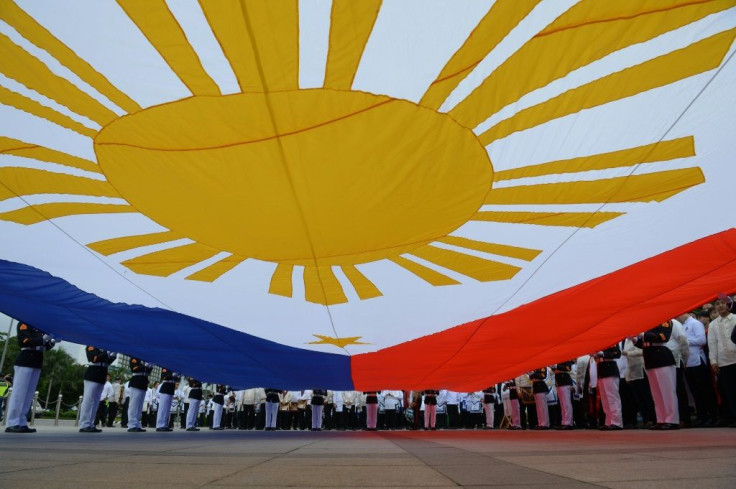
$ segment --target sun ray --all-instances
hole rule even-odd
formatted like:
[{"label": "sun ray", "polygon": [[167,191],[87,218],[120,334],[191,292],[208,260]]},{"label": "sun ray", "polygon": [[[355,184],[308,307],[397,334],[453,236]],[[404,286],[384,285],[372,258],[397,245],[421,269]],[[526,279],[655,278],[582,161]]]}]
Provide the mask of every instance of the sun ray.
[{"label": "sun ray", "polygon": [[[491,115],[528,93],[566,75],[572,71],[588,64],[622,48],[649,40],[731,6],[730,1],[682,1],[674,5],[664,5],[660,0],[630,0],[610,2],[602,2],[598,0],[583,0],[565,13],[527,43],[498,68],[470,95],[450,111],[453,117],[468,127],[474,127]],[[564,56],[560,56],[560,47],[564,45]],[[526,73],[530,76],[519,77],[518,73]]]},{"label": "sun ray", "polygon": [[140,110],[140,106],[124,93],[111,84],[105,77],[95,70],[85,61],[78,56],[68,47],[54,36],[12,1],[5,1],[0,9],[0,19],[10,25],[25,38],[40,48],[44,50],[87,83],[128,113]]},{"label": "sun ray", "polygon": [[551,183],[495,188],[486,196],[485,204],[504,204],[508,205],[525,204],[571,204],[621,202],[642,202],[661,201],[689,188],[704,182],[704,176],[700,168],[685,168],[647,174],[635,175],[590,181],[582,181]]},{"label": "sun ray", "polygon": [[172,231],[165,231],[163,232],[153,233],[140,235],[126,236],[114,238],[87,244],[87,247],[105,256],[141,247],[173,241],[182,238],[182,236]]},{"label": "sun ray", "polygon": [[326,305],[333,305],[347,302],[347,298],[344,293],[342,286],[336,277],[331,266],[305,266],[304,271],[305,299],[309,302]]},{"label": "sun ray", "polygon": [[694,138],[689,136],[672,140],[659,142],[627,149],[555,161],[494,172],[494,181],[499,181],[555,174],[560,174],[582,172],[630,166],[638,164],[664,161],[695,156]]},{"label": "sun ray", "polygon": [[197,243],[193,243],[171,248],[161,250],[136,257],[122,262],[121,264],[136,273],[148,275],[165,277],[212,257],[219,253],[219,250]]},{"label": "sun ray", "polygon": [[523,212],[501,211],[479,211],[469,220],[476,221],[484,221],[506,223],[528,224],[548,226],[577,227],[582,227],[593,228],[603,223],[621,216],[624,213],[614,212]]},{"label": "sun ray", "polygon": [[541,253],[541,250],[532,249],[500,244],[484,242],[460,237],[451,236],[447,236],[436,240],[438,242],[492,254],[520,259],[526,261],[531,261]]},{"label": "sun ray", "polygon": [[363,300],[382,296],[382,294],[378,288],[353,265],[345,265],[340,267],[354,288],[360,299]]},{"label": "sun ray", "polygon": [[65,115],[62,114],[33,100],[10,90],[0,85],[0,104],[11,106],[23,111],[44,119],[88,137],[94,137],[98,131],[89,128]]},{"label": "sun ray", "polygon": [[459,282],[443,274],[425,266],[401,256],[390,257],[389,260],[395,263],[404,269],[412,273],[430,284],[434,286],[457,285]]},{"label": "sun ray", "polygon": [[200,5],[236,76],[242,91],[269,91],[292,90],[298,88],[299,55],[298,20],[298,0],[267,2],[227,0],[212,1],[200,0]]},{"label": "sun ray", "polygon": [[272,276],[269,287],[269,294],[280,295],[286,297],[292,297],[293,293],[293,285],[292,280],[294,265],[292,264],[287,264],[279,263],[275,269]]},{"label": "sun ray", "polygon": [[137,212],[134,208],[128,205],[115,204],[81,203],[65,202],[63,203],[51,203],[28,206],[11,211],[0,213],[0,220],[14,222],[19,224],[30,225],[54,218],[63,217],[74,215],[93,214],[126,213]]},{"label": "sun ray", "polygon": [[331,14],[329,41],[329,48],[326,65],[324,87],[342,90],[349,90],[352,85],[360,60],[373,28],[383,0],[372,0],[357,2],[353,0],[333,0]]},{"label": "sun ray", "polygon": [[9,194],[0,195],[0,200],[11,197],[35,194],[65,194],[110,197],[121,198],[116,190],[106,181],[96,180],[84,177],[46,171],[32,168],[16,167],[1,167],[0,172],[0,181]]},{"label": "sun ray", "polygon": [[587,109],[635,95],[716,68],[722,60],[736,36],[736,29],[732,29],[707,38],[686,47],[612,74],[566,92],[547,101],[523,110],[511,117],[498,123],[480,135],[479,139],[484,146],[518,131],[525,130],[555,119]]},{"label": "sun ray", "polygon": [[423,259],[440,266],[454,271],[482,282],[491,281],[506,280],[512,278],[522,269],[515,266],[478,257],[473,255],[469,255],[459,252],[429,245],[413,250],[409,254]]},{"label": "sun ray", "polygon": [[420,101],[420,105],[435,109],[439,108],[448,96],[457,86],[513,28],[531,12],[541,0],[497,0],[469,36],[463,45],[446,64],[437,78],[430,86]]},{"label": "sun ray", "polygon": [[0,56],[4,61],[0,66],[0,71],[6,76],[41,94],[98,123],[104,125],[117,118],[116,114],[67,80],[56,75],[42,62],[11,41],[7,36],[0,34]]},{"label": "sun ray", "polygon": [[242,258],[235,255],[230,255],[186,277],[186,279],[207,282],[213,282],[220,277],[247,259],[248,258]]},{"label": "sun ray", "polygon": [[42,146],[29,143],[6,137],[0,137],[0,154],[4,154],[33,159],[62,165],[96,173],[102,173],[98,165],[94,162]]},{"label": "sun ray", "polygon": [[164,59],[174,72],[194,95],[221,95],[219,87],[204,69],[199,58],[187,39],[181,27],[167,6],[165,0],[116,0],[132,21],[136,24],[143,34]]}]

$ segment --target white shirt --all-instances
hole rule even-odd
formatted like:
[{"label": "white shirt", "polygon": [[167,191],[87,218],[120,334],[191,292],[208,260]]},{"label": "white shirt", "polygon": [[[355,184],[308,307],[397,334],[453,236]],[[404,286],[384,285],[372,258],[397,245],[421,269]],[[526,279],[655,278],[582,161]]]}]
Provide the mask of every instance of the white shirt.
[{"label": "white shirt", "polygon": [[104,401],[108,400],[111,402],[115,402],[114,395],[114,391],[112,385],[109,381],[106,381],[104,385],[103,389],[101,393],[101,399],[99,400]]},{"label": "white shirt", "polygon": [[736,315],[730,313],[725,318],[719,315],[715,320],[711,321],[708,334],[708,341],[710,361],[712,365],[725,366],[731,365],[736,363],[736,344],[733,343],[730,338],[736,322]]},{"label": "white shirt", "polygon": [[628,383],[636,380],[640,380],[644,378],[644,372],[643,349],[637,348],[631,340],[627,339],[622,352],[625,355],[627,366],[625,378]]},{"label": "white shirt", "polygon": [[689,317],[683,324],[689,347],[689,354],[687,363],[687,367],[697,367],[706,361],[705,353],[703,348],[707,341],[704,327],[702,323],[693,317]]},{"label": "white shirt", "polygon": [[123,387],[124,397],[124,399],[128,399],[130,397],[129,386],[129,382],[126,382]]},{"label": "white shirt", "polygon": [[675,364],[678,369],[681,365],[682,361],[687,362],[689,351],[687,339],[683,325],[677,320],[673,319],[672,322],[673,326],[670,338],[665,344],[672,352],[675,359]]},{"label": "white shirt", "polygon": [[444,392],[444,399],[446,404],[451,405],[455,405],[459,404],[460,399],[459,398],[459,393],[454,391],[445,390],[440,393]]}]

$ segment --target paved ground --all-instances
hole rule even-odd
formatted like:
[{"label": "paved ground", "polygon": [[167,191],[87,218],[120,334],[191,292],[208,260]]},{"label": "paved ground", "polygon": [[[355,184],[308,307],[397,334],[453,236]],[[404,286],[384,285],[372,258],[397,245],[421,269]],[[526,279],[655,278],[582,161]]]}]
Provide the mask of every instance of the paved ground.
[{"label": "paved ground", "polygon": [[632,431],[602,433],[597,431],[551,432],[468,431],[408,432],[280,432],[214,431],[133,434],[116,427],[99,434],[80,434],[72,427],[54,427],[37,422],[38,433],[25,435],[0,433],[0,485],[3,489],[22,488],[124,489],[139,488],[325,487],[440,488],[458,487],[533,488],[724,488],[736,488],[736,429],[705,429],[670,432]]}]

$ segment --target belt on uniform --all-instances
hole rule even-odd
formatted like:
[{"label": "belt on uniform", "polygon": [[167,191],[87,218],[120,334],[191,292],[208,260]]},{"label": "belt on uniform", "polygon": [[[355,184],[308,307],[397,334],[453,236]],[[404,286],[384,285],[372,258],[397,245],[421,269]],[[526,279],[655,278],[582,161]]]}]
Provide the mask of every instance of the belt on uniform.
[{"label": "belt on uniform", "polygon": [[109,363],[97,362],[95,363],[91,363],[88,365],[93,366],[95,366],[108,367]]},{"label": "belt on uniform", "polygon": [[22,347],[21,350],[26,351],[32,350],[41,351],[45,350],[45,347],[43,346],[38,346],[36,347]]},{"label": "belt on uniform", "polygon": [[176,381],[172,380],[163,380],[162,383],[173,383]]},{"label": "belt on uniform", "polygon": [[132,376],[148,376],[148,373],[143,372],[139,372],[137,373],[133,373]]}]

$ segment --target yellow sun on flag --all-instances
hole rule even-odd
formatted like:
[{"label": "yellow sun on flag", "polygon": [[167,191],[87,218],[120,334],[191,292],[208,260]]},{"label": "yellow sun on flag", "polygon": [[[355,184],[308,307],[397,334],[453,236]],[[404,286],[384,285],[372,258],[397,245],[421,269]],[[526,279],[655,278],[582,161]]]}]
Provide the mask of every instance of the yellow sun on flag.
[{"label": "yellow sun on flag", "polygon": [[[497,0],[417,103],[350,89],[382,1],[333,0],[324,86],[317,89],[299,89],[298,1],[199,1],[203,12],[238,81],[242,93],[223,95],[202,64],[164,0],[117,0],[120,6],[191,92],[191,97],[143,109],[11,1],[2,3],[0,18],[127,113],[120,117],[6,37],[0,34],[1,73],[102,126],[96,131],[21,94],[0,87],[0,101],[93,139],[97,162],[0,136],[0,153],[26,157],[83,170],[88,176],[53,173],[31,168],[0,167],[0,200],[41,193],[122,198],[129,204],[55,202],[33,205],[0,214],[0,219],[26,225],[68,215],[139,212],[168,230],[160,233],[125,236],[86,245],[104,256],[186,238],[192,243],[143,254],[121,263],[138,274],[163,277],[193,267],[186,279],[213,282],[249,258],[276,263],[269,285],[270,294],[293,297],[293,267],[302,267],[306,301],[329,305],[348,301],[334,268],[339,267],[361,300],[381,296],[380,289],[356,266],[385,259],[433,286],[458,284],[442,268],[481,282],[509,280],[521,270],[518,266],[478,256],[475,251],[531,263],[543,250],[469,239],[451,234],[469,220],[545,226],[593,227],[622,215],[618,212],[568,212],[564,205],[661,201],[705,181],[701,169],[690,167],[617,178],[496,186],[498,182],[548,175],[572,174],[694,157],[693,136],[496,172],[484,147],[511,134],[717,68],[736,35],[733,29],[598,79],[527,108],[482,130],[477,129],[489,117],[517,99],[617,50],[643,42],[729,7],[730,2],[620,1],[583,0],[555,20],[496,68],[472,93],[448,111],[439,110],[449,95],[485,56],[537,5],[538,1]],[[548,205],[551,211],[517,211],[516,205]],[[508,210],[482,210],[483,205],[510,206]],[[228,255],[204,267],[199,265],[224,252]]]}]

